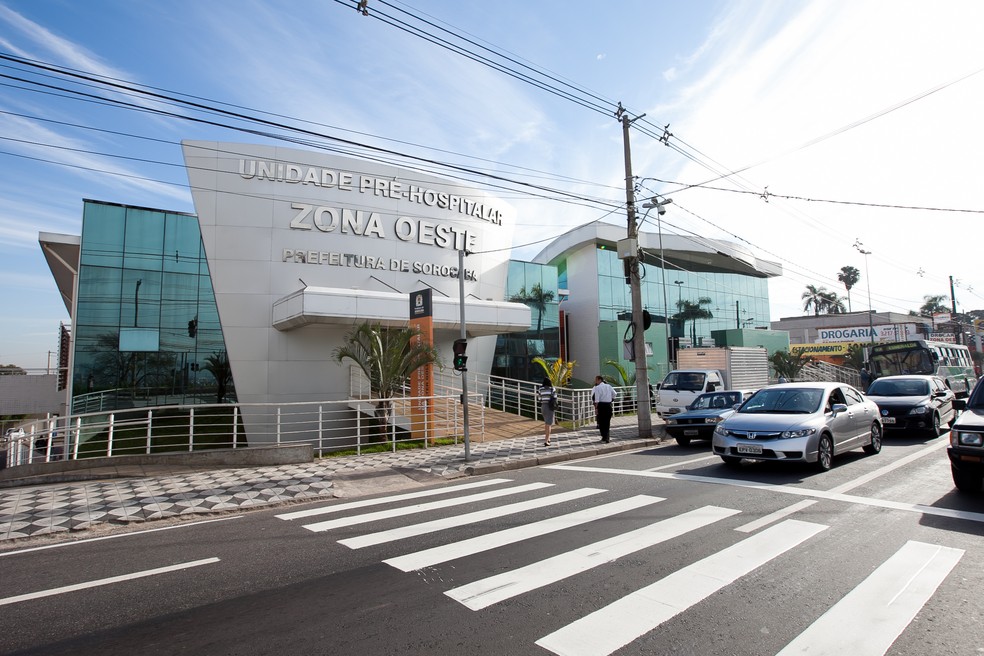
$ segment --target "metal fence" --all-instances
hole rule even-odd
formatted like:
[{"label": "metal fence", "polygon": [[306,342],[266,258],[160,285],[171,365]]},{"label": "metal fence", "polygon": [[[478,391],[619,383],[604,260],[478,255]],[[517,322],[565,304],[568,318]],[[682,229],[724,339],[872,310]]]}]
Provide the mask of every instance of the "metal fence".
[{"label": "metal fence", "polygon": [[[350,371],[350,398],[345,400],[275,404],[218,404],[168,405],[78,413],[65,417],[52,417],[30,422],[0,438],[0,466],[14,466],[33,463],[104,456],[139,455],[226,448],[241,448],[247,445],[310,443],[317,455],[346,453],[361,454],[367,450],[395,450],[412,446],[426,448],[437,443],[462,443],[465,433],[461,375],[443,371],[434,372],[435,396],[374,398],[364,377],[357,369]],[[469,434],[481,436],[485,430],[486,408],[538,420],[542,419],[536,383],[485,375],[468,374]],[[557,422],[576,429],[596,421],[590,389],[558,388]],[[613,410],[616,415],[636,413],[635,387],[619,387]]]}]

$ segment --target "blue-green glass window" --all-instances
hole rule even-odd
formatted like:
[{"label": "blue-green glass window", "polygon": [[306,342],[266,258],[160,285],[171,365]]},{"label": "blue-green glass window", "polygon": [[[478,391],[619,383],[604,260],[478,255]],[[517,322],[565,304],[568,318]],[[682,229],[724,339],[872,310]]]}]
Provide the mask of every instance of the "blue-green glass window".
[{"label": "blue-green glass window", "polygon": [[83,247],[80,257],[80,265],[116,267],[122,266],[125,217],[125,207],[88,202],[84,204],[82,238]]}]

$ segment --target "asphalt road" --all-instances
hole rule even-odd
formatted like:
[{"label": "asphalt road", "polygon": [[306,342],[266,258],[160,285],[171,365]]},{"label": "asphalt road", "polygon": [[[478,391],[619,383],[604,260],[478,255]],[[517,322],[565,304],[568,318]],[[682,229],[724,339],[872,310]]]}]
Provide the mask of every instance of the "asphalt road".
[{"label": "asphalt road", "polygon": [[726,469],[702,441],[684,449],[671,443],[658,448],[372,495],[98,534],[93,539],[20,545],[0,554],[0,653],[9,654],[549,654],[839,654],[979,654],[983,652],[984,496],[960,496],[951,485],[943,437],[935,440],[889,436],[880,455],[846,454],[825,474],[804,466],[749,462],[739,470]]}]

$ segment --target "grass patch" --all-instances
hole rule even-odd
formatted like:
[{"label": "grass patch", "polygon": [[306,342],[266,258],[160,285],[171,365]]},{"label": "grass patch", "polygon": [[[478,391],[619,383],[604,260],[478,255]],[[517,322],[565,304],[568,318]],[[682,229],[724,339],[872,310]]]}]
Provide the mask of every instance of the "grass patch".
[{"label": "grass patch", "polygon": [[[367,454],[389,452],[393,451],[393,442],[385,442],[383,443],[375,443],[364,446],[360,450],[352,449],[347,449],[323,453],[320,458],[331,458]],[[436,438],[429,441],[430,443],[425,445],[424,440],[401,441],[396,443],[396,451],[404,450],[428,448],[436,446],[444,446],[457,444],[454,437]],[[461,444],[461,439],[457,441]]]},{"label": "grass patch", "polygon": [[[189,451],[189,432],[190,410],[174,409],[155,412],[151,426],[150,454]],[[232,408],[222,407],[196,409],[194,417],[195,424],[192,451],[233,447]],[[147,422],[145,413],[129,415],[117,413],[113,434],[113,455],[147,454]],[[89,436],[79,447],[79,458],[106,456],[108,447],[109,432],[108,426]],[[241,416],[239,415],[235,447],[247,447],[246,435]]]}]

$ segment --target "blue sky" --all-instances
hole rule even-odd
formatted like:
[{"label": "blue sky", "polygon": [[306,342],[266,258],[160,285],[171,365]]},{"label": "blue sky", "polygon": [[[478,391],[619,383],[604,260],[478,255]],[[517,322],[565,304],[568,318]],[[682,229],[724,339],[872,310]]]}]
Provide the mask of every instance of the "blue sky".
[{"label": "blue sky", "polygon": [[[0,52],[198,98],[202,103],[307,126],[321,133],[526,180],[600,201],[580,204],[538,199],[517,189],[500,192],[518,211],[514,256],[527,259],[539,252],[539,242],[596,219],[625,225],[625,212],[610,214],[599,203],[624,203],[621,127],[614,117],[559,98],[387,25],[374,15],[406,10],[589,91],[606,103],[621,102],[655,129],[669,123],[670,147],[636,130],[632,135],[633,171],[642,181],[641,197],[659,193],[674,197],[663,229],[743,242],[762,258],[782,262],[787,275],[769,284],[773,319],[802,314],[801,294],[808,283],[845,293],[836,276],[842,265],[856,266],[864,277],[851,293],[854,310],[867,309],[867,283],[876,311],[918,309],[925,295],[949,293],[949,275],[958,280],[958,309],[984,309],[981,256],[984,57],[979,38],[984,4],[973,0],[932,3],[884,0],[676,2],[643,0],[614,3],[550,0],[369,2],[370,17],[361,16],[350,3],[223,0],[156,3],[101,0],[0,0]],[[23,66],[4,63],[0,107],[0,303],[0,363],[44,368],[57,344],[58,323],[69,319],[38,246],[38,232],[79,234],[83,198],[193,212],[178,143],[183,139],[264,142],[268,139],[221,127],[66,97],[35,83],[66,84]],[[868,263],[852,245],[859,239],[870,252]],[[140,108],[160,107],[144,99],[131,99]],[[735,169],[742,174],[700,185]],[[188,110],[171,108],[181,116],[202,118]]]}]

